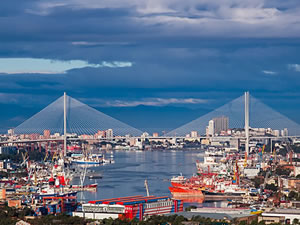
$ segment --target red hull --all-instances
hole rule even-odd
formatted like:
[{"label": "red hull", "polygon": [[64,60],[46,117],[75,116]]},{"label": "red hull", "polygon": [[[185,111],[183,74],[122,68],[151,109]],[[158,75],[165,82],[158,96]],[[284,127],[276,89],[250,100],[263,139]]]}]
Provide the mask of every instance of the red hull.
[{"label": "red hull", "polygon": [[187,197],[203,197],[204,199],[204,196],[201,190],[194,189],[188,188],[171,187],[169,187],[170,192],[171,192],[174,197],[178,196]]}]

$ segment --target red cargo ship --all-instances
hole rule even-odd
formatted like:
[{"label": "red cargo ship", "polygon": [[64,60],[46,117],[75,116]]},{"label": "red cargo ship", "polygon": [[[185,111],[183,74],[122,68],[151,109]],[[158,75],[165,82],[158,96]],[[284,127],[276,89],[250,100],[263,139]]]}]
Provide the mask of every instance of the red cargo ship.
[{"label": "red cargo ship", "polygon": [[196,189],[188,187],[169,187],[170,192],[171,192],[174,197],[204,197],[203,193],[201,189]]}]

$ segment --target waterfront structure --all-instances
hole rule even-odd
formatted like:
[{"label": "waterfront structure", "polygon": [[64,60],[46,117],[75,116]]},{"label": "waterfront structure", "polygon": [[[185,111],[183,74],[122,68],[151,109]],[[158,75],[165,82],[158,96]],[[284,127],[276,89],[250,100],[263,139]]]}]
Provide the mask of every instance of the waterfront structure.
[{"label": "waterfront structure", "polygon": [[[290,203],[279,201],[284,194],[291,196],[286,190],[292,191],[299,190],[299,178],[295,177],[299,174],[299,167],[291,155],[291,150],[287,157],[280,155],[276,156],[271,153],[259,150],[266,139],[270,139],[270,136],[263,137],[259,140],[254,140],[250,142],[251,151],[247,159],[241,154],[242,149],[240,145],[238,149],[233,150],[229,143],[232,137],[224,136],[216,136],[207,139],[211,141],[205,152],[204,164],[197,163],[198,172],[198,176],[193,176],[186,183],[180,184],[176,183],[171,191],[173,193],[179,193],[183,201],[188,201],[187,197],[202,196],[204,201],[214,199],[235,200],[229,203],[233,205],[240,204],[244,204],[255,207],[259,204],[265,207],[265,203],[274,208],[284,207],[284,205],[290,209],[298,206],[287,205]],[[83,211],[78,211],[74,208],[70,208],[74,215],[79,215],[87,218],[98,219],[110,217],[119,218],[137,218],[151,216],[150,212],[160,213],[163,214],[162,207],[168,211],[171,203],[176,209],[174,201],[160,199],[156,202],[145,201],[142,196],[141,199],[134,198],[127,201],[123,200],[103,202],[91,202],[85,205]],[[47,167],[32,176],[26,176],[25,181],[28,180],[33,188],[43,183],[43,187],[47,184],[57,180],[61,183],[55,184],[56,188],[63,184],[63,180],[67,182],[67,179],[61,179],[60,173],[55,172],[57,179],[53,179],[49,173],[48,176],[49,180],[45,178],[44,171],[50,171]],[[55,214],[70,206],[55,203],[52,198],[46,206],[33,208],[38,216],[45,211]],[[16,190],[9,187],[5,190],[13,201],[19,189],[26,190],[27,185],[23,186],[23,181],[15,179],[3,179],[2,182],[8,183],[15,183]],[[257,176],[260,169],[268,171],[271,170],[272,174],[266,175],[265,187],[258,189],[254,188],[253,183],[244,177],[254,178],[254,180],[263,179],[263,176]],[[134,138],[142,142],[143,137],[114,137],[113,139],[103,140],[106,144],[110,142],[115,149],[115,143],[123,144],[128,142],[130,138]],[[186,141],[190,145],[192,140],[201,139],[200,137],[187,139],[161,137],[170,148],[181,141]],[[50,165],[57,171],[55,163],[38,164],[31,162],[28,166],[33,172],[38,168]],[[287,141],[293,142],[284,137],[280,143],[277,137],[272,137],[277,140],[273,146],[278,150],[287,145]],[[271,175],[277,171],[276,166],[282,171],[289,169],[292,171],[289,175],[279,176]],[[252,219],[252,214],[256,215],[265,209],[248,208],[251,214],[246,217]],[[281,189],[281,197],[274,192],[271,192],[268,186],[273,186],[277,184],[277,188]],[[41,194],[51,194],[50,189],[43,188]],[[90,142],[97,146],[102,140],[93,140]],[[161,139],[149,136],[147,142]],[[4,171],[12,171],[3,162]],[[244,133],[240,132],[240,138],[244,140]],[[31,203],[31,197],[29,194],[27,202]],[[234,128],[231,135],[235,135],[236,131]],[[65,161],[71,161],[68,155]],[[34,189],[33,192],[39,192],[39,189]],[[203,192],[198,190],[200,185]],[[263,196],[264,200],[260,199],[259,196]],[[184,181],[187,179],[179,179],[179,181]],[[72,187],[65,187],[65,190]],[[27,149],[29,152],[34,150]],[[224,215],[221,212],[219,216]],[[37,179],[33,178],[37,175]],[[72,188],[74,191],[74,184]]]},{"label": "waterfront structure", "polygon": [[258,222],[262,221],[266,221],[266,224],[278,223],[293,224],[297,221],[299,221],[300,215],[300,210],[298,209],[276,209],[276,210],[268,212],[263,212],[259,218]]},{"label": "waterfront structure", "polygon": [[99,200],[89,201],[89,203],[82,205],[82,211],[73,212],[73,215],[93,219],[100,219],[112,217],[113,218],[118,218],[131,219],[136,218],[142,220],[150,216],[155,215],[160,215],[172,213],[183,212],[183,201],[179,200],[172,199],[167,196],[158,197],[154,196],[144,196],[138,195],[136,196],[122,197],[116,198]]}]

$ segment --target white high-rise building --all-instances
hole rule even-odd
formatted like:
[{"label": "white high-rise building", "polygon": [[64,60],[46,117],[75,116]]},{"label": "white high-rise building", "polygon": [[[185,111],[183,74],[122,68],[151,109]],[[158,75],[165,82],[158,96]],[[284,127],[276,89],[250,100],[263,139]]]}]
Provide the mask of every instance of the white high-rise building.
[{"label": "white high-rise building", "polygon": [[214,136],[215,132],[214,125],[214,121],[212,120],[210,120],[207,128],[207,136]]}]

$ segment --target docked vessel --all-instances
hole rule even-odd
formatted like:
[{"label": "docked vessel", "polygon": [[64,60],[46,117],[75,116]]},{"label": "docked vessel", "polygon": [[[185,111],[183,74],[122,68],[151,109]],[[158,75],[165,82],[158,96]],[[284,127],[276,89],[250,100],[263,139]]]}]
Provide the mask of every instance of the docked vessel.
[{"label": "docked vessel", "polygon": [[204,197],[203,193],[201,189],[192,188],[188,187],[185,188],[181,187],[169,187],[169,189],[172,194],[175,198],[178,197],[197,197],[204,198]]},{"label": "docked vessel", "polygon": [[92,165],[99,165],[103,163],[103,158],[102,154],[92,154],[86,157],[82,155],[78,157],[73,157],[71,160],[71,162],[75,164]]},{"label": "docked vessel", "polygon": [[[234,163],[230,169],[223,163],[217,163],[213,155],[207,153],[203,163],[196,162],[197,170],[197,174],[187,179],[182,176],[176,177],[171,178],[171,187],[168,188],[174,197],[201,197],[208,200],[214,199],[223,200],[228,198],[233,199],[240,198],[247,193],[247,189],[242,187],[240,184],[239,167],[237,161]],[[218,158],[222,156],[221,152],[214,153]],[[207,170],[203,167],[206,166]],[[213,170],[210,168],[213,167]]]}]

